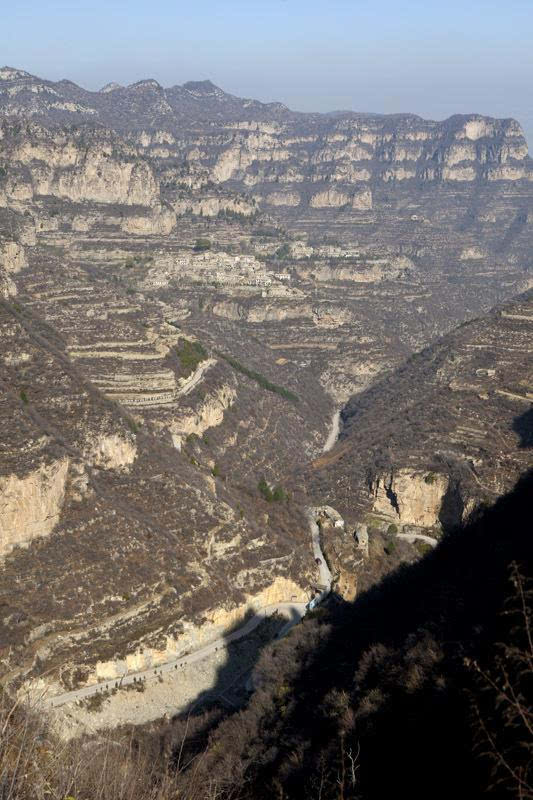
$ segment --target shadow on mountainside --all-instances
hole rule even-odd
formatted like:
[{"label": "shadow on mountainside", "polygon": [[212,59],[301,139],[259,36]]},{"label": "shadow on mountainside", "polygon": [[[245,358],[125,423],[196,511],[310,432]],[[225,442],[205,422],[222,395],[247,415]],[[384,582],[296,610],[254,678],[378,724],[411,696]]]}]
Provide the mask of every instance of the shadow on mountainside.
[{"label": "shadow on mountainside", "polygon": [[224,645],[219,646],[218,651],[225,650],[224,662],[217,668],[216,680],[210,689],[201,692],[191,703],[184,714],[188,715],[204,711],[217,706],[232,710],[240,707],[249,696],[248,686],[251,675],[264,647],[280,633],[286,625],[287,619],[278,615],[269,616],[243,638],[233,639],[234,634],[246,626],[255,616],[254,612],[251,608],[242,619],[224,633]]},{"label": "shadow on mountainside", "polygon": [[513,425],[513,429],[520,437],[520,441],[519,448],[528,448],[533,447],[533,406],[521,415],[515,418]]},{"label": "shadow on mountainside", "polygon": [[171,763],[178,768],[192,760],[206,747],[209,735],[223,719],[243,706],[249,699],[253,671],[265,646],[282,634],[287,625],[287,618],[276,615],[267,618],[243,638],[233,639],[234,634],[251,622],[255,615],[253,610],[249,609],[244,618],[226,631],[224,637],[224,643],[219,646],[217,652],[223,651],[223,661],[217,669],[216,677],[211,688],[200,692],[189,704],[187,708],[174,716],[170,722],[158,732],[164,751],[171,753]]},{"label": "shadow on mountainside", "polygon": [[501,642],[520,647],[522,634],[502,612],[513,591],[508,575],[514,563],[527,575],[532,560],[531,507],[533,496],[533,470],[521,479],[515,489],[463,528],[449,533],[434,551],[415,564],[403,566],[354,601],[331,611],[324,609],[291,632],[290,637],[267,648],[257,664],[262,680],[247,707],[226,719],[211,734],[199,771],[244,799],[262,800],[268,797],[377,800],[404,795],[416,800],[482,797],[488,790],[493,798],[519,796],[508,783],[509,775],[500,776],[498,764],[481,756],[487,748],[482,722],[494,723],[503,736],[502,749],[517,770],[525,751],[491,692],[480,689],[478,668],[491,671],[498,662]]}]

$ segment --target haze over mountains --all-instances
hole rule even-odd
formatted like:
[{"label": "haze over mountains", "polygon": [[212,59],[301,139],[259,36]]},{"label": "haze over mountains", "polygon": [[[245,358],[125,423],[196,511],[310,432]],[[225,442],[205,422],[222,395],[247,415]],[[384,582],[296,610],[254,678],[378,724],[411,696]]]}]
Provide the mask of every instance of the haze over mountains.
[{"label": "haze over mountains", "polygon": [[[347,602],[402,562],[413,562],[440,537],[507,493],[530,464],[533,369],[531,354],[533,263],[533,165],[518,121],[460,114],[438,123],[410,114],[301,114],[282,105],[232,97],[207,80],[164,89],[152,79],[90,93],[67,80],[52,82],[6,66],[0,70],[0,522],[0,654],[3,684],[12,692],[60,693],[160,665],[219,637],[259,609],[285,603],[306,604],[315,596],[320,578],[309,535],[308,509],[320,507],[322,546],[335,578],[333,590]],[[97,714],[86,705],[58,708],[53,719],[63,736],[176,714],[210,688],[219,661],[179,679],[153,680],[140,696],[124,689],[106,698]],[[341,439],[327,454],[321,451],[340,412]]]}]

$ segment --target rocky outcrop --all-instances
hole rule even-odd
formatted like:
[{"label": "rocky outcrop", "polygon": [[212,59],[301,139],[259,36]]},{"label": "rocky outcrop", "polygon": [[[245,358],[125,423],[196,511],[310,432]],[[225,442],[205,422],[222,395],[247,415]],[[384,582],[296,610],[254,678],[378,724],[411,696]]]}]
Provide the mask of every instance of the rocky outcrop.
[{"label": "rocky outcrop", "polygon": [[366,188],[353,194],[349,194],[337,189],[326,189],[313,195],[309,203],[310,207],[318,209],[327,208],[336,208],[349,207],[354,210],[365,211],[372,209],[372,193],[370,189]]},{"label": "rocky outcrop", "polygon": [[64,500],[69,463],[66,457],[20,477],[14,474],[0,478],[0,557],[4,556],[17,546],[25,547],[34,539],[49,535],[59,519]]},{"label": "rocky outcrop", "polygon": [[7,273],[16,273],[27,266],[27,259],[24,249],[18,242],[9,241],[8,242],[0,243],[0,269],[3,269]]},{"label": "rocky outcrop", "polygon": [[191,197],[178,199],[173,204],[174,209],[178,215],[182,215],[186,213],[191,213],[198,216],[207,217],[215,217],[221,214],[240,215],[248,217],[257,212],[257,207],[255,203],[248,199],[236,197],[215,196],[196,199]]},{"label": "rocky outcrop", "polygon": [[89,151],[83,160],[71,168],[45,176],[37,183],[36,194],[50,194],[76,202],[91,201],[99,203],[112,203],[149,206],[155,203],[159,196],[159,187],[151,169],[148,164],[141,162],[114,161],[96,148]]},{"label": "rocky outcrop", "polygon": [[112,434],[102,437],[97,441],[92,449],[87,453],[87,457],[90,462],[99,467],[105,469],[118,469],[127,467],[133,463],[137,454],[137,448],[133,440],[127,440],[117,434]]},{"label": "rocky outcrop", "polygon": [[376,478],[371,485],[371,492],[373,496],[373,510],[394,518],[403,524],[409,524],[422,527],[432,527],[440,524],[440,515],[449,480],[445,475],[430,473],[424,474],[404,469]]},{"label": "rocky outcrop", "polygon": [[123,232],[138,235],[166,235],[170,234],[176,223],[176,218],[174,213],[168,208],[156,204],[156,207],[152,209],[147,213],[136,214],[123,216],[120,222],[120,227]]},{"label": "rocky outcrop", "polygon": [[327,189],[313,195],[309,202],[310,207],[318,209],[327,208],[339,208],[350,204],[350,196],[343,192],[333,189]]},{"label": "rocky outcrop", "polygon": [[270,205],[280,207],[286,206],[291,207],[295,207],[299,205],[301,201],[301,197],[299,193],[294,191],[290,191],[286,192],[272,192],[267,195],[266,202]]},{"label": "rocky outcrop", "polygon": [[92,133],[90,141],[86,142],[83,137],[50,131],[36,126],[28,126],[27,136],[21,137],[17,134],[7,144],[10,166],[4,181],[0,185],[0,192],[6,197],[2,204],[29,201],[35,196],[53,196],[74,202],[89,202],[135,206],[155,206],[159,201],[159,184],[149,163],[127,149],[121,140],[104,131],[99,135]]},{"label": "rocky outcrop", "polygon": [[0,269],[0,297],[7,299],[17,294],[17,289],[15,284],[13,280],[4,271]]},{"label": "rocky outcrop", "polygon": [[199,407],[177,418],[173,419],[170,428],[173,444],[179,451],[184,441],[190,435],[202,436],[208,429],[220,425],[224,418],[224,413],[233,403],[236,397],[236,390],[232,387],[224,385],[211,394],[201,403]]},{"label": "rocky outcrop", "polygon": [[27,260],[24,248],[16,242],[10,241],[0,243],[0,296],[7,299],[17,294],[17,290],[16,285],[11,276],[27,266]]}]

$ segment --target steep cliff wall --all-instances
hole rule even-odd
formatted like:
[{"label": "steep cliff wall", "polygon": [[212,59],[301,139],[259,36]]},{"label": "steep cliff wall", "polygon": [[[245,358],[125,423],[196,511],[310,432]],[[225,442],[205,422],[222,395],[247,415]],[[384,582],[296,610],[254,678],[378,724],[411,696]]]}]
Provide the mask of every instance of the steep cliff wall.
[{"label": "steep cliff wall", "polygon": [[77,203],[88,202],[134,206],[156,206],[159,202],[159,184],[149,163],[130,148],[116,135],[104,130],[94,130],[68,133],[31,124],[22,131],[17,127],[4,121],[0,155],[4,162],[4,178],[0,183],[0,193],[3,197],[1,204],[31,201],[36,196],[52,196]]},{"label": "steep cliff wall", "polygon": [[374,497],[373,510],[396,519],[403,524],[410,524],[422,527],[430,527],[440,525],[440,515],[442,510],[444,497],[449,484],[449,477],[441,474],[428,473],[424,474],[404,469],[376,479],[372,482],[371,491]]},{"label": "steep cliff wall", "polygon": [[64,500],[69,463],[66,457],[50,464],[41,466],[34,471],[22,476],[12,475],[0,477],[0,557],[4,556],[16,546],[25,546],[35,538],[48,536],[58,522]]}]

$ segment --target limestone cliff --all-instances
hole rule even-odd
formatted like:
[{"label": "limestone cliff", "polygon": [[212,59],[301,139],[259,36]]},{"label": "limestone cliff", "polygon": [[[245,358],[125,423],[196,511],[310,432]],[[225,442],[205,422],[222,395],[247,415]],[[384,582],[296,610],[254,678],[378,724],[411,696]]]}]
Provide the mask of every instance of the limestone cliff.
[{"label": "limestone cliff", "polygon": [[442,509],[444,497],[450,481],[446,475],[431,473],[425,474],[403,469],[386,476],[379,477],[374,480],[371,487],[371,491],[374,498],[373,510],[377,512],[396,519],[402,524],[409,524],[421,527],[431,527],[440,525],[440,516]]},{"label": "limestone cliff", "polygon": [[139,671],[167,662],[190,650],[195,650],[223,636],[225,632],[245,623],[246,619],[250,614],[267,606],[293,602],[307,602],[308,597],[304,589],[292,580],[279,577],[274,580],[272,584],[257,594],[248,597],[244,604],[228,609],[218,607],[205,611],[203,624],[187,625],[183,634],[178,637],[167,636],[164,649],[145,647],[120,659],[97,663],[87,683],[117,678],[127,673]]},{"label": "limestone cliff", "polygon": [[35,196],[52,196],[78,203],[90,201],[97,203],[148,206],[155,206],[159,201],[159,184],[150,165],[116,136],[107,131],[90,131],[87,139],[84,134],[52,131],[37,125],[29,125],[25,136],[21,136],[18,128],[4,124],[3,149],[9,161],[4,181],[0,185],[0,191],[4,196],[3,204],[29,201]]},{"label": "limestone cliff", "polygon": [[25,547],[35,538],[48,536],[58,522],[64,500],[69,463],[67,457],[40,467],[34,471],[22,476],[13,474],[0,478],[0,559],[17,546]]},{"label": "limestone cliff", "polygon": [[[159,199],[158,180],[159,175],[178,214],[188,210],[210,217],[225,209],[244,214],[253,213],[254,201],[269,207],[289,208],[308,207],[301,197],[310,199],[310,207],[320,209],[348,207],[355,211],[369,211],[373,206],[373,187],[414,182],[459,185],[531,181],[533,172],[523,132],[516,120],[490,118],[474,114],[453,116],[442,122],[427,121],[411,114],[388,116],[342,114],[334,117],[294,114],[278,104],[263,104],[230,96],[217,87],[206,91],[181,86],[166,90],[151,80],[101,93],[89,93],[68,83],[55,84],[16,70],[7,70],[0,80],[0,109],[10,119],[21,117],[43,121],[38,125],[32,121],[30,138],[10,150],[14,125],[4,124],[1,145],[11,164],[0,186],[0,204],[28,201],[34,192],[77,200],[150,206]],[[247,192],[253,187],[254,198],[233,203],[208,196],[203,199],[179,196],[183,189],[197,189],[211,184]],[[59,119],[99,123],[99,138],[87,126],[83,132],[71,135],[55,129],[51,141],[43,126]]]},{"label": "limestone cliff", "polygon": [[192,434],[196,436],[201,436],[208,430],[221,424],[224,418],[224,413],[233,403],[237,395],[234,387],[224,385],[206,398],[198,408],[174,418],[171,423],[170,428],[173,443],[176,448],[180,449],[185,439]]}]

